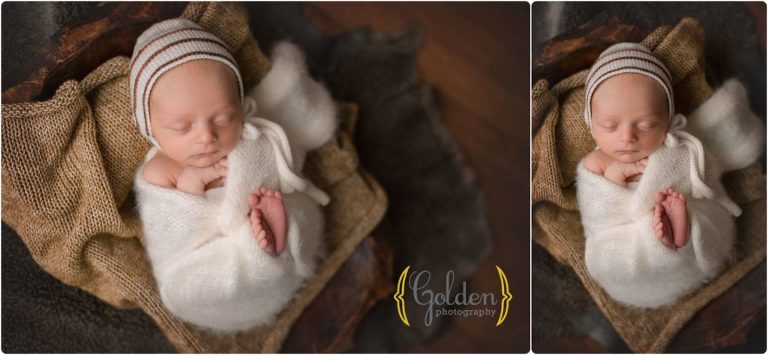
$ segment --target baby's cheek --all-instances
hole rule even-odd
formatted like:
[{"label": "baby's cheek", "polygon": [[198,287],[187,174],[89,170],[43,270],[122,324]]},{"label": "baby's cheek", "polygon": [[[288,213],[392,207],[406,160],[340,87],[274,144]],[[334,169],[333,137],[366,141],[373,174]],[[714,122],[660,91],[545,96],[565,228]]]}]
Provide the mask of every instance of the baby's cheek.
[{"label": "baby's cheek", "polygon": [[226,144],[225,148],[228,152],[232,150],[236,147],[240,140],[241,139],[240,134],[237,134],[233,132],[229,133],[226,140]]},{"label": "baby's cheek", "polygon": [[604,133],[598,133],[594,135],[594,137],[597,145],[603,150],[612,150],[611,147],[615,145],[615,141],[617,141],[618,140],[613,138],[609,135]]},{"label": "baby's cheek", "polygon": [[664,132],[660,131],[653,135],[651,139],[652,144],[654,150],[657,149],[663,145],[666,135]]},{"label": "baby's cheek", "polygon": [[657,150],[662,146],[664,141],[662,136],[661,140],[657,137],[653,137],[646,140],[646,141],[643,147],[644,152],[648,156]]}]

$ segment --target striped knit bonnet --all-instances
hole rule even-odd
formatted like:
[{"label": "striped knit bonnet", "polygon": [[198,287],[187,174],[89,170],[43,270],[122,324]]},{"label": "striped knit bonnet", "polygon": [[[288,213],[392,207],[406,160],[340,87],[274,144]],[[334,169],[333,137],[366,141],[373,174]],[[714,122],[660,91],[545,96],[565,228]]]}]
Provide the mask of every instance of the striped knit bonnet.
[{"label": "striped knit bonnet", "polygon": [[148,138],[152,144],[159,148],[151,129],[151,120],[149,106],[149,100],[152,89],[156,81],[163,73],[189,61],[205,59],[217,61],[229,66],[234,72],[237,78],[242,103],[243,97],[243,84],[241,75],[236,62],[225,43],[218,37],[196,23],[185,19],[175,18],[155,24],[142,33],[137,40],[133,51],[130,69],[130,88],[131,106],[134,122],[141,134]]},{"label": "striped knit bonnet", "polygon": [[671,75],[667,67],[644,46],[638,43],[623,42],[613,45],[602,52],[597,60],[593,65],[587,77],[585,85],[585,99],[584,118],[589,129],[592,134],[591,115],[591,99],[597,87],[604,81],[613,76],[625,73],[635,73],[647,76],[655,80],[662,86],[667,97],[669,117],[670,121],[674,115],[674,104]]}]

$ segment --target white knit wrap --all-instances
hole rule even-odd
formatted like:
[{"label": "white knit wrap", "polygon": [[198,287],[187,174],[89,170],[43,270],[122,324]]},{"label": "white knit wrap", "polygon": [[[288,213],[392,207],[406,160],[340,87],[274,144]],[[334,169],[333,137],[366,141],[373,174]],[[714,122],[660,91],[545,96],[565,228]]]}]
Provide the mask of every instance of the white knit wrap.
[{"label": "white knit wrap", "polygon": [[243,97],[243,82],[236,62],[225,42],[201,26],[191,21],[179,18],[175,18],[157,23],[149,28],[140,35],[134,47],[130,70],[130,87],[131,107],[134,121],[141,134],[148,138],[151,143],[160,148],[152,133],[149,103],[152,88],[161,75],[175,67],[190,61],[205,59],[221,62],[231,68],[235,73],[238,83],[241,101]]},{"label": "white knit wrap", "polygon": [[263,136],[271,147],[273,152],[278,175],[279,191],[284,193],[303,192],[319,204],[324,206],[328,204],[330,200],[329,196],[324,192],[316,187],[308,180],[303,178],[295,172],[296,166],[294,162],[290,144],[284,129],[278,124],[267,119],[256,116],[257,110],[257,105],[255,100],[249,96],[244,99],[245,122],[242,139],[257,140]]},{"label": "white knit wrap", "polygon": [[[689,243],[676,250],[666,247],[658,240],[652,227],[656,192],[671,187],[677,191],[687,195],[691,194],[693,185],[685,164],[687,159],[692,159],[684,147],[670,148],[663,146],[650,155],[644,174],[635,190],[631,190],[616,184],[599,175],[589,171],[580,163],[577,169],[577,199],[585,236],[585,265],[590,275],[614,299],[624,304],[640,307],[658,307],[674,303],[681,297],[696,289],[706,280],[715,276],[725,267],[733,246],[736,229],[731,213],[715,199],[690,198],[686,201],[689,224]],[[725,194],[718,181],[719,174],[709,175],[708,181],[718,188],[718,192]]]}]

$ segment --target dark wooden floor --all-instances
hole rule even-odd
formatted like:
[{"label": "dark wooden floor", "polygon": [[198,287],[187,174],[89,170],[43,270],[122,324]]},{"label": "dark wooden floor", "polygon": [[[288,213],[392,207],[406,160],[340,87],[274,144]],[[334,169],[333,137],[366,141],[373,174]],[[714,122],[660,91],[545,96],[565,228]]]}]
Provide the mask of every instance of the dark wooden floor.
[{"label": "dark wooden floor", "polygon": [[475,275],[469,283],[470,291],[487,292],[500,289],[495,265],[499,265],[508,277],[513,298],[507,320],[498,328],[486,318],[456,318],[449,330],[432,344],[409,349],[414,352],[527,352],[529,348],[529,209],[529,3],[312,3],[305,6],[305,13],[313,24],[326,35],[338,35],[368,26],[379,32],[400,32],[412,24],[424,29],[425,43],[418,59],[418,66],[424,82],[437,88],[444,122],[463,151],[467,162],[475,172],[484,195],[489,222],[495,245],[491,256],[480,265]]},{"label": "dark wooden floor", "polygon": [[747,7],[749,8],[753,15],[755,20],[757,29],[762,47],[764,50],[766,47],[766,3],[757,1],[754,2],[750,1],[746,3]]}]

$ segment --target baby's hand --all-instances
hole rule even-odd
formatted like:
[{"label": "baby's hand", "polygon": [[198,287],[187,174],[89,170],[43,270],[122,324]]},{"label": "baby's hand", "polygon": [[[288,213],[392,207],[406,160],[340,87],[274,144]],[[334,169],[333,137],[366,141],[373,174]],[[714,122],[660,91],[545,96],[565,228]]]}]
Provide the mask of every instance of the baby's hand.
[{"label": "baby's hand", "polygon": [[643,173],[647,165],[647,158],[646,158],[633,163],[626,163],[618,161],[615,161],[609,164],[604,173],[604,176],[611,181],[622,186],[626,186],[629,178]]},{"label": "baby's hand", "polygon": [[206,185],[218,179],[226,177],[227,171],[227,162],[226,158],[223,158],[210,166],[202,168],[194,167],[186,167],[177,178],[176,188],[181,191],[197,195],[204,195]]}]

